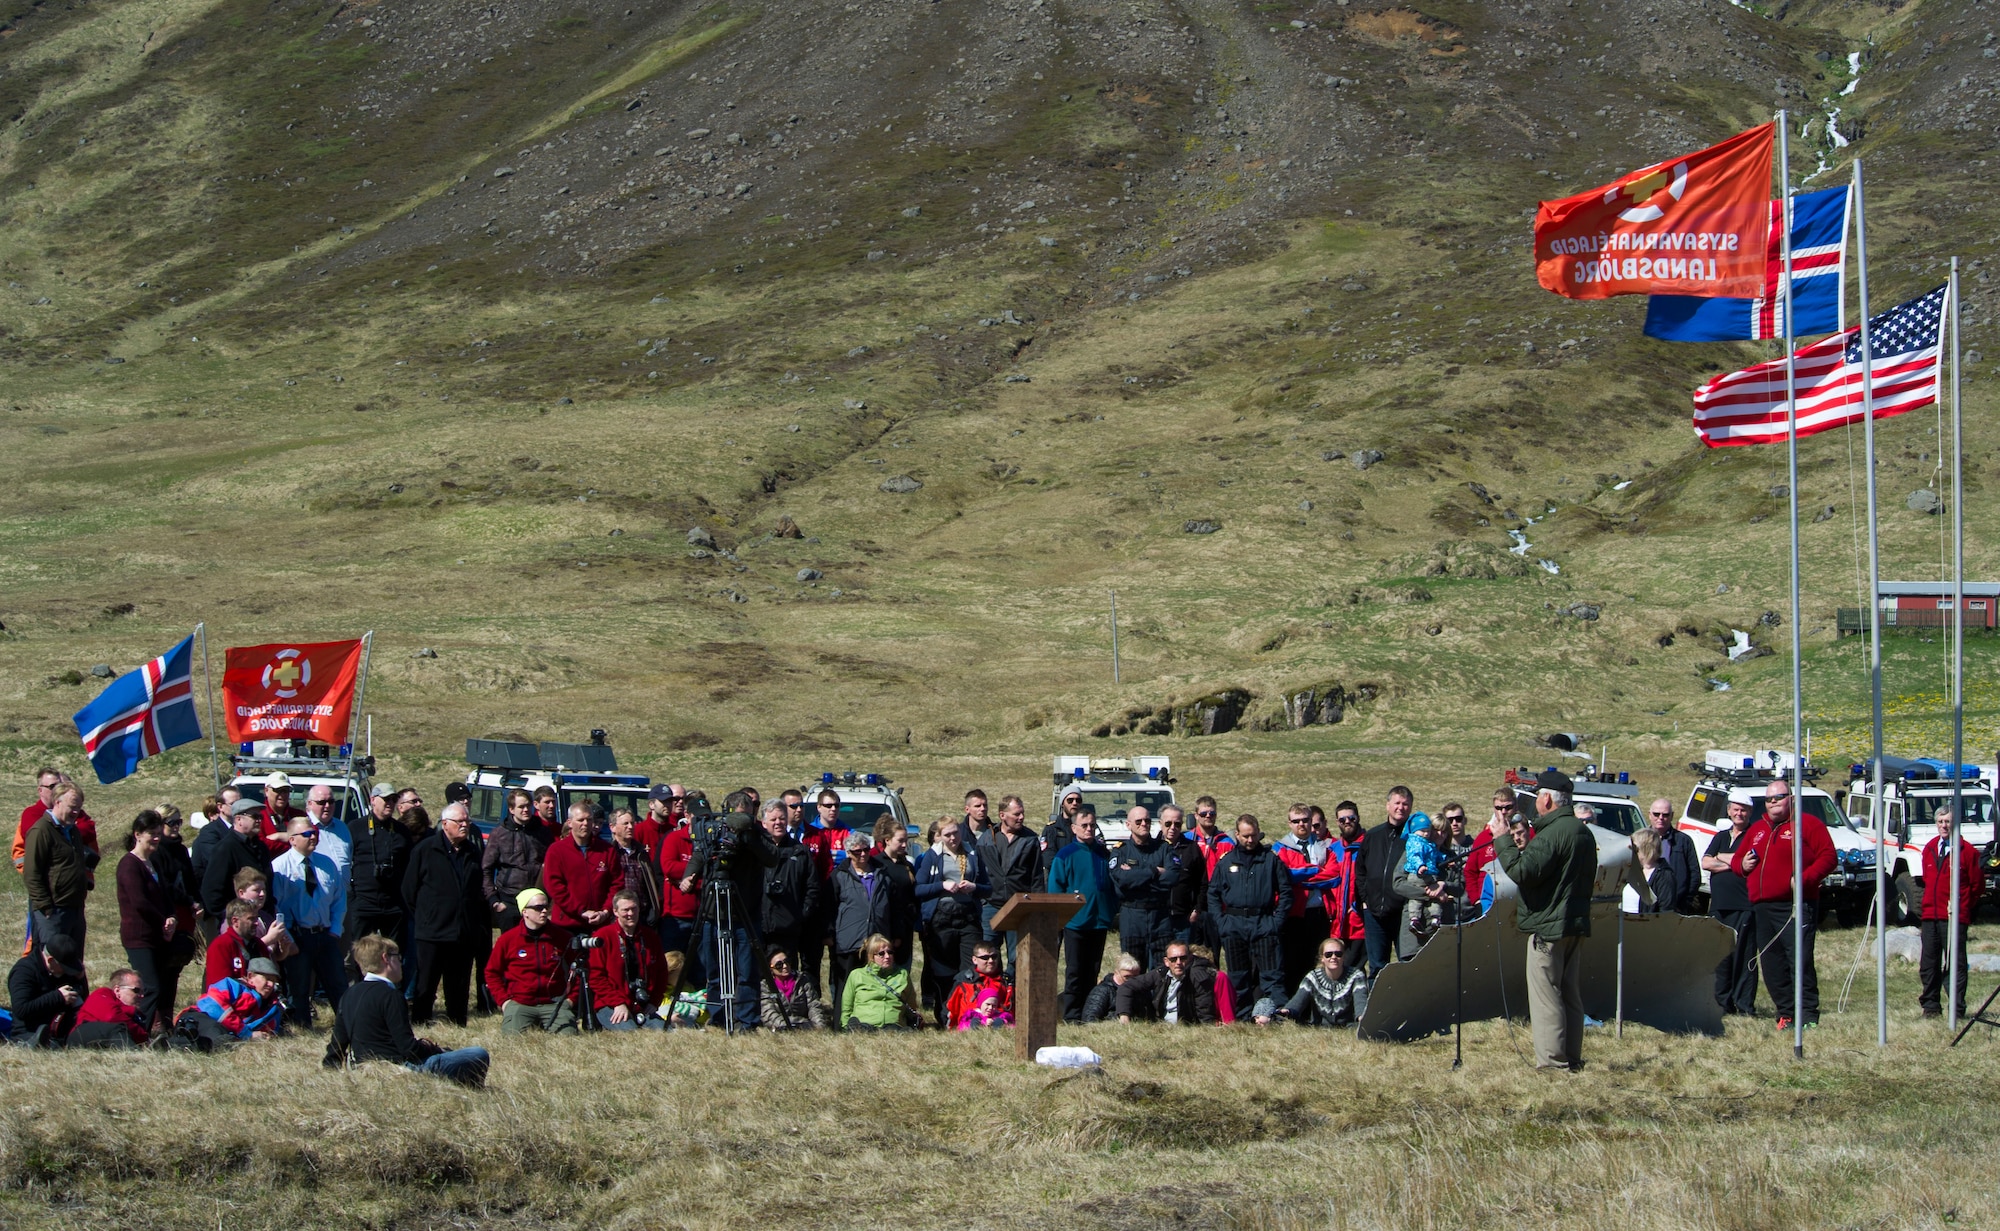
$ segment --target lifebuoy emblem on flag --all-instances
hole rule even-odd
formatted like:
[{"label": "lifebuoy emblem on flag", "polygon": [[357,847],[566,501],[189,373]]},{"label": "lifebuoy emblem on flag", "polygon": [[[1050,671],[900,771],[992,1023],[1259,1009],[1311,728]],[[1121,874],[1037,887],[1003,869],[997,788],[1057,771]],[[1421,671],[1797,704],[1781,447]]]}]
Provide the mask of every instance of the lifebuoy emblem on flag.
[{"label": "lifebuoy emblem on flag", "polygon": [[1612,204],[1621,193],[1639,204],[1621,211],[1618,217],[1624,221],[1638,223],[1658,220],[1665,216],[1665,208],[1651,202],[1657,199],[1660,189],[1664,187],[1674,202],[1680,201],[1687,190],[1689,163],[1684,160],[1676,164],[1670,177],[1665,170],[1657,170],[1648,176],[1625,185],[1608,188],[1603,197],[1605,204]]},{"label": "lifebuoy emblem on flag", "polygon": [[296,696],[302,688],[310,685],[312,677],[312,663],[298,649],[287,647],[277,652],[272,662],[265,665],[262,672],[262,684],[277,697],[288,698]]}]

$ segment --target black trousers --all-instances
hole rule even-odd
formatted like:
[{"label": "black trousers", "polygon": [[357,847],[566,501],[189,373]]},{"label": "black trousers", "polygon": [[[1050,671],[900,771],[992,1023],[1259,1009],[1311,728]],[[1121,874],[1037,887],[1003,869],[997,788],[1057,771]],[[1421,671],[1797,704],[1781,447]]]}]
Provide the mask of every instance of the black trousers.
[{"label": "black trousers", "polygon": [[829,974],[826,1003],[837,1015],[841,1003],[846,981],[851,973],[865,964],[865,960],[858,950],[846,951],[831,948],[828,954]]},{"label": "black trousers", "polygon": [[1804,950],[1802,958],[1796,959],[1793,952],[1794,932],[1791,920],[1791,903],[1788,899],[1753,904],[1756,927],[1756,943],[1766,987],[1778,1016],[1793,1017],[1793,960],[1801,960],[1803,1001],[1796,1009],[1807,1023],[1817,1022],[1819,1014],[1819,1001],[1814,957],[1817,903],[1810,901],[1803,902]]},{"label": "black trousers", "polygon": [[945,1003],[959,974],[970,968],[973,948],[983,939],[984,930],[977,915],[949,917],[936,916],[923,930],[924,966],[922,980],[922,1001],[942,1023]]},{"label": "black trousers", "polygon": [[359,983],[364,976],[351,956],[352,942],[368,935],[380,935],[397,942],[400,949],[404,936],[404,916],[402,912],[382,912],[366,911],[350,908],[342,931],[344,965],[350,984]]},{"label": "black trousers", "polygon": [[1063,989],[1058,998],[1063,1019],[1067,1024],[1082,1024],[1084,1003],[1099,978],[1109,929],[1090,929],[1064,928],[1062,935],[1064,970]]},{"label": "black trousers", "polygon": [[[1949,919],[1922,919],[1920,923],[1921,954],[1920,959],[1921,990],[1919,1000],[1921,1008],[1928,1014],[1941,1013],[1943,996],[1947,981],[1946,958],[1951,928]],[[1957,1018],[1966,1016],[1966,995],[1968,922],[1965,906],[1961,902],[1961,920],[1958,927],[1956,966],[1956,994],[1954,998]]]},{"label": "black trousers", "polygon": [[467,1023],[472,981],[479,978],[491,944],[490,939],[483,945],[476,942],[416,942],[419,973],[411,1014],[411,1022],[422,1025],[433,1021],[436,999],[441,988],[447,1019],[462,1027]]},{"label": "black trousers", "polygon": [[1295,992],[1304,976],[1317,965],[1320,946],[1330,936],[1331,926],[1325,910],[1308,910],[1298,918],[1287,917],[1282,923],[1280,931],[1282,971],[1286,995]]},{"label": "black trousers", "polygon": [[193,952],[188,946],[161,949],[126,949],[128,964],[141,978],[143,991],[137,1009],[140,1020],[150,1032],[163,1022],[170,1025],[175,1015],[179,979]]},{"label": "black trousers", "polygon": [[1736,934],[1733,950],[1718,965],[1715,972],[1715,995],[1717,1002],[1727,1014],[1754,1015],[1757,988],[1756,933],[1754,911],[1750,909],[1717,909],[1713,916]]},{"label": "black trousers", "polygon": [[1123,951],[1140,960],[1143,969],[1150,970],[1164,965],[1164,950],[1172,939],[1173,927],[1172,915],[1165,909],[1126,905],[1121,907],[1119,917],[1120,944]]},{"label": "black trousers", "polygon": [[1260,929],[1254,921],[1228,917],[1221,924],[1222,938],[1231,990],[1239,1020],[1248,1019],[1259,998],[1270,1000],[1272,1010],[1282,1007],[1287,1000],[1283,985],[1281,930],[1267,923]]}]

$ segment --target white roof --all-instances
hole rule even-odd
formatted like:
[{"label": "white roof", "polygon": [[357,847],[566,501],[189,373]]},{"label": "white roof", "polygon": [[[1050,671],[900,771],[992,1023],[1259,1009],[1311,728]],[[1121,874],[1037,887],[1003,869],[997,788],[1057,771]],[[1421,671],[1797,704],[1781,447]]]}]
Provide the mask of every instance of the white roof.
[{"label": "white roof", "polygon": [[[1948,597],[1953,591],[1953,585],[1947,581],[1901,582],[1883,581],[1880,585],[1879,594],[1886,596],[1925,596]],[[1963,593],[1969,596],[1982,597],[2000,597],[2000,583],[1966,581],[1963,585]]]}]

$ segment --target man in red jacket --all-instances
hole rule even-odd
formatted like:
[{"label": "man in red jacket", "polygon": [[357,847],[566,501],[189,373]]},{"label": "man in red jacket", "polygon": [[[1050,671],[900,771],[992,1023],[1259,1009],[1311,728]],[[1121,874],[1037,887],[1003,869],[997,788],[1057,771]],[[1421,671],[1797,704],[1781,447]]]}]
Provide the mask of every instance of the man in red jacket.
[{"label": "man in red jacket", "polygon": [[[1802,1003],[1795,1008],[1807,1026],[1817,1025],[1819,1006],[1814,952],[1820,883],[1834,869],[1835,853],[1824,823],[1808,814],[1795,826],[1790,786],[1782,779],[1769,783],[1765,793],[1765,814],[1747,830],[1732,859],[1731,870],[1745,878],[1756,931],[1756,944],[1769,993],[1777,1012],[1777,1029],[1782,1032],[1793,1028],[1793,961],[1802,961]],[[1802,844],[1803,954],[1795,954],[1792,914],[1793,883],[1792,878],[1795,829]]]},{"label": "man in red jacket", "polygon": [[623,871],[617,852],[596,833],[596,815],[591,805],[577,802],[569,808],[564,836],[551,843],[544,858],[543,883],[553,903],[554,924],[570,931],[594,929],[611,919],[611,898],[623,885]]},{"label": "man in red jacket", "polygon": [[264,792],[265,805],[260,814],[260,833],[267,849],[275,856],[292,850],[288,834],[290,821],[294,818],[304,816],[304,812],[290,806],[291,783],[288,775],[282,772],[275,772],[266,780]]},{"label": "man in red jacket", "polygon": [[[1919,1001],[1924,1017],[1940,1017],[1952,915],[1951,892],[1952,837],[1958,831],[1948,805],[1935,812],[1938,835],[1922,849],[1923,892],[1920,915],[1921,956],[1920,969],[1921,988]],[[1955,962],[1955,1018],[1965,1017],[1968,925],[1982,888],[1982,877],[1975,849],[1960,836],[1956,842],[1960,859]]]},{"label": "man in red jacket", "polygon": [[202,986],[206,988],[226,979],[245,980],[251,959],[270,957],[268,948],[258,934],[259,922],[257,904],[238,898],[231,901],[227,909],[225,923],[207,949]]},{"label": "man in red jacket", "polygon": [[1363,833],[1358,804],[1345,799],[1335,807],[1335,835],[1328,843],[1325,858],[1306,887],[1320,891],[1328,921],[1329,938],[1340,941],[1351,968],[1365,959],[1365,939],[1358,894],[1358,859]]},{"label": "man in red jacket", "polygon": [[521,891],[516,900],[523,921],[499,935],[490,953],[485,970],[486,985],[493,1002],[502,1006],[502,1034],[519,1034],[534,1028],[552,1033],[575,1032],[578,1028],[574,1004],[566,997],[570,932],[550,922],[551,902],[548,894],[533,888]]},{"label": "man in red jacket", "polygon": [[657,932],[642,924],[638,893],[621,889],[613,898],[613,921],[594,933],[599,945],[589,953],[594,1013],[600,1028],[608,1031],[665,1030],[668,1024],[660,1009],[670,993],[671,978]]}]

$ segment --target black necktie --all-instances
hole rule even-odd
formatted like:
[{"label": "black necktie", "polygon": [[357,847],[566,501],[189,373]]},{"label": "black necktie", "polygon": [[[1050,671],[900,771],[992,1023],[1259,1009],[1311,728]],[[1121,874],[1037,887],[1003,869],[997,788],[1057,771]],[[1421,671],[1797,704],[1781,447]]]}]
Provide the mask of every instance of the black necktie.
[{"label": "black necktie", "polygon": [[319,885],[317,875],[308,855],[303,858],[305,887],[309,897],[316,896]]}]

